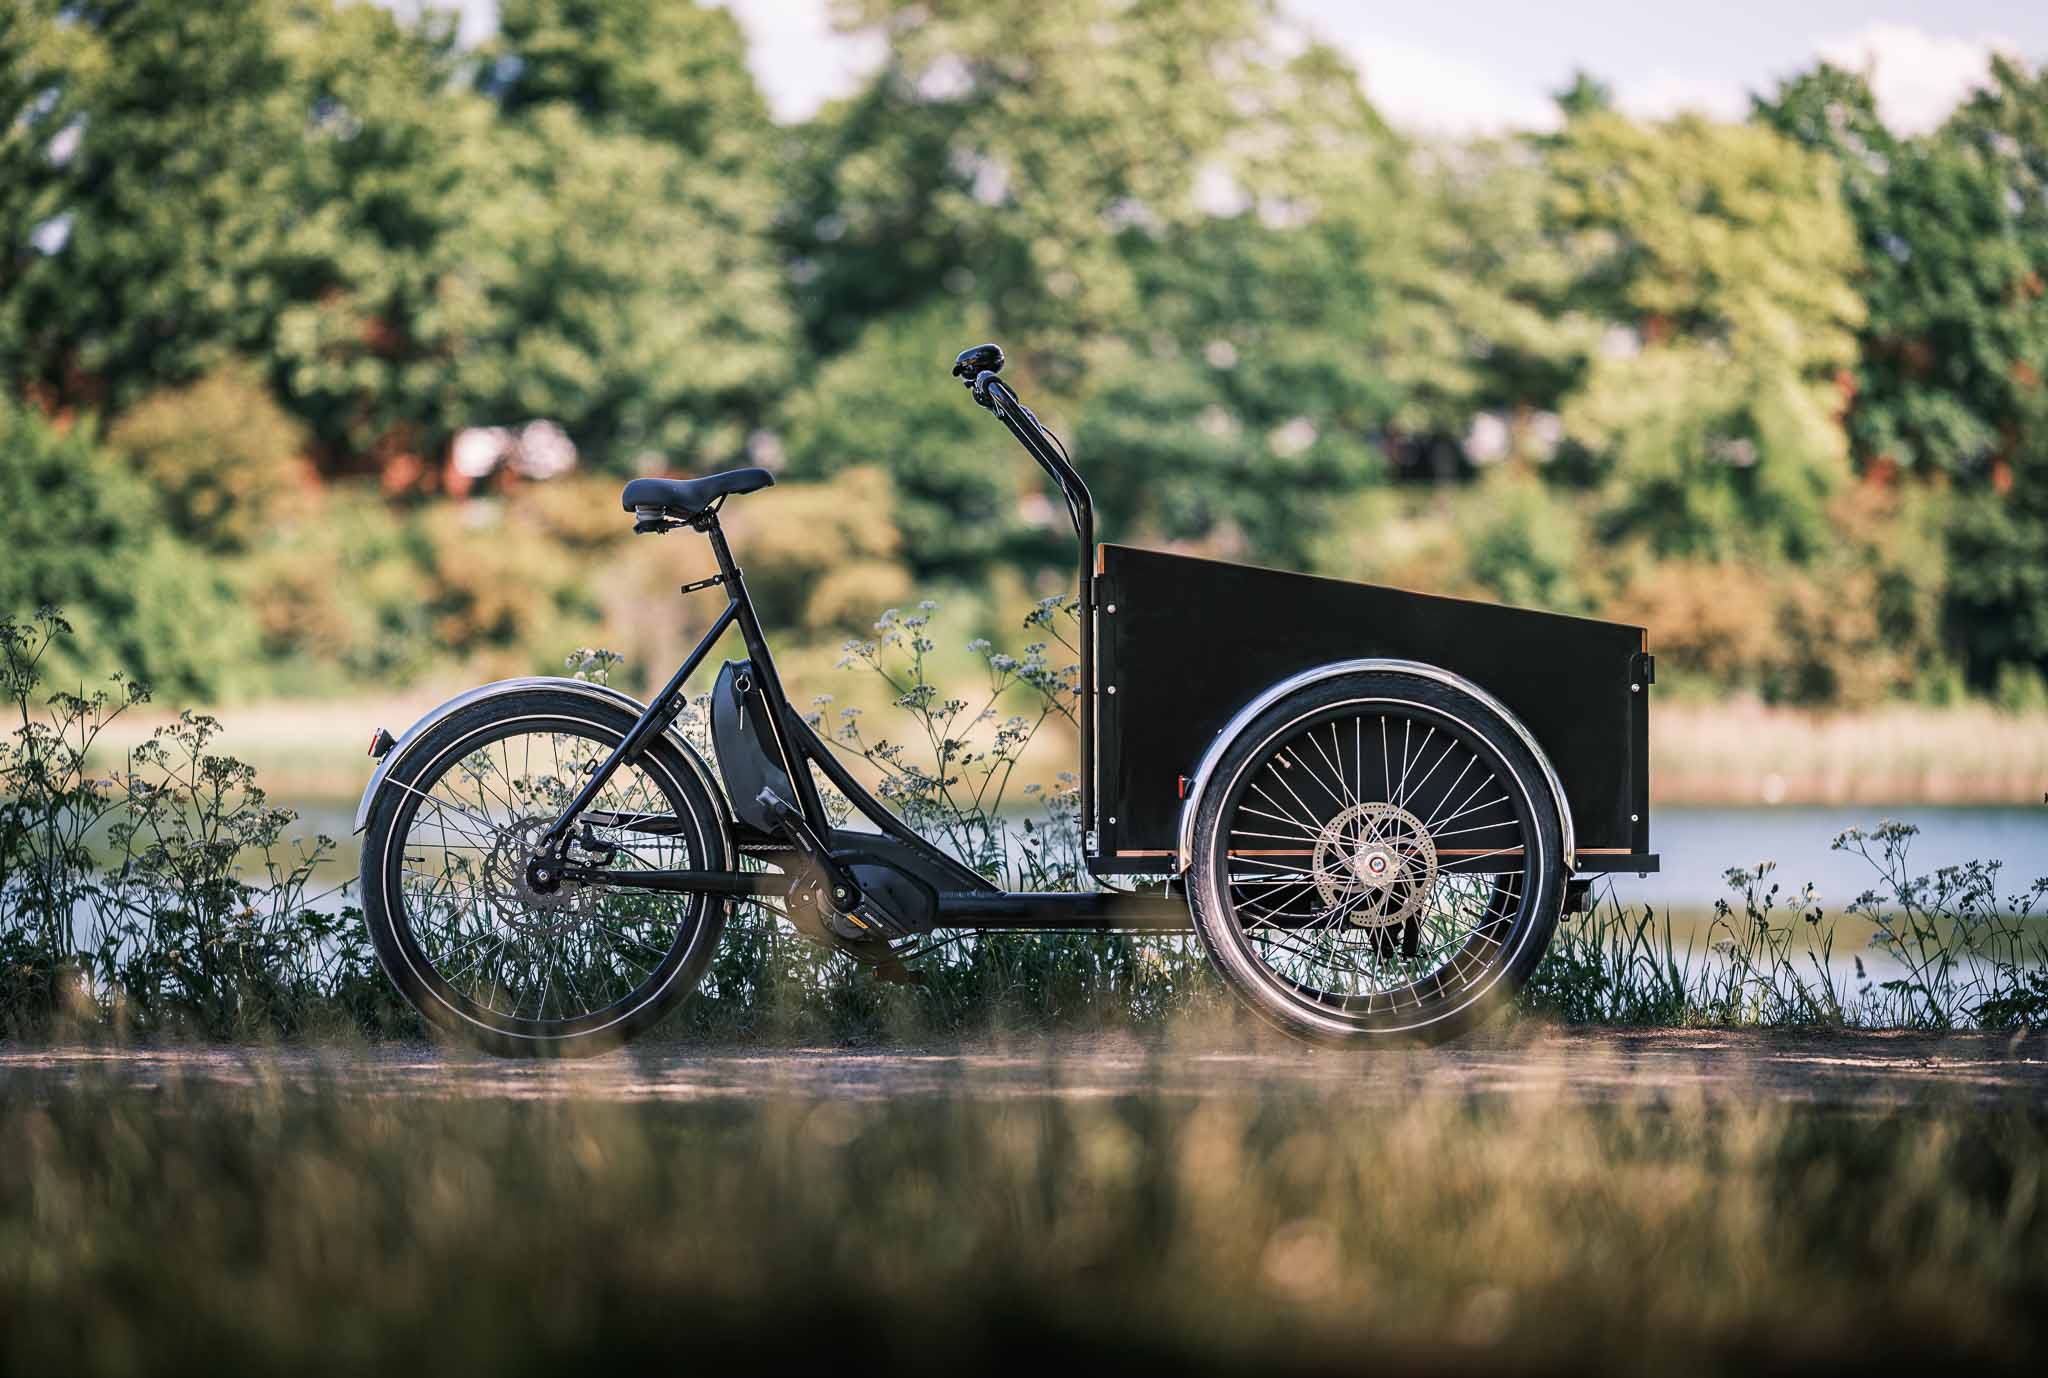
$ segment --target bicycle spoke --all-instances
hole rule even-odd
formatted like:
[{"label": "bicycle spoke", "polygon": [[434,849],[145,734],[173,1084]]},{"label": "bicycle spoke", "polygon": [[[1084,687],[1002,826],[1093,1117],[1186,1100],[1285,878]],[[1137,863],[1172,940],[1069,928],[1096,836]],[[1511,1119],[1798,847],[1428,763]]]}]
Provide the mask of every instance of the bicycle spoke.
[{"label": "bicycle spoke", "polygon": [[[1415,1009],[1486,979],[1517,913],[1530,857],[1505,774],[1464,732],[1427,715],[1339,710],[1272,743],[1266,761],[1248,769],[1226,816],[1226,896],[1258,962],[1301,997],[1353,1015]],[[1369,735],[1380,737],[1380,778],[1370,779],[1366,760]],[[1458,838],[1483,836],[1482,847],[1463,846]]]},{"label": "bicycle spoke", "polygon": [[[612,747],[580,731],[509,729],[449,763],[435,780],[393,783],[405,792],[396,889],[413,942],[448,991],[487,1015],[535,1026],[544,1035],[629,1000],[655,977],[702,919],[711,900],[563,883],[547,893],[533,888],[526,871],[534,846]],[[702,861],[688,836],[623,833],[616,821],[684,815],[683,807],[640,764],[623,764],[591,803],[590,812],[615,824],[587,831],[609,847],[601,864],[611,870],[691,869]],[[573,859],[587,841],[581,827],[570,843]]]}]

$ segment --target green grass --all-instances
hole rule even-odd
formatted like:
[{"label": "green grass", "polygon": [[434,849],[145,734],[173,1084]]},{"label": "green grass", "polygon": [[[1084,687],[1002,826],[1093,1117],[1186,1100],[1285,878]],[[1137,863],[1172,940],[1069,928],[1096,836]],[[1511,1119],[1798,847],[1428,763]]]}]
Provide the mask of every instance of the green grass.
[{"label": "green grass", "polygon": [[1183,1372],[1700,1372],[1912,1364],[2022,1370],[2042,1359],[2048,1293],[2048,1126],[2035,1107],[1926,1107],[1873,1114],[1795,1105],[1719,1104],[1646,1093],[1604,1106],[1547,1097],[1359,1099],[1341,1081],[1217,1095],[981,1096],[970,1082],[944,1098],[868,1101],[842,1096],[662,1104],[372,1095],[338,1086],[298,1088],[267,1076],[259,1058],[247,1085],[55,1086],[18,1073],[0,1086],[0,1364],[15,1372],[433,1371],[543,1373],[602,1365],[952,1372],[1085,1360]]}]

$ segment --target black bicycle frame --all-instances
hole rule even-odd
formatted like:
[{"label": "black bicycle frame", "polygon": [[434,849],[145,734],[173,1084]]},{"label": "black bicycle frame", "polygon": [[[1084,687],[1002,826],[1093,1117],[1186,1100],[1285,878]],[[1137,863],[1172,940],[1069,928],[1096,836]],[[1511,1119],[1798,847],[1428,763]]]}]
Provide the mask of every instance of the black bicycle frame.
[{"label": "black bicycle frame", "polygon": [[[709,538],[720,574],[685,589],[723,586],[728,603],[701,639],[548,830],[537,849],[536,868],[559,868],[556,879],[621,888],[731,896],[769,896],[787,893],[797,878],[782,872],[675,870],[617,871],[565,862],[564,856],[572,829],[622,764],[632,761],[682,710],[686,683],[722,636],[736,624],[753,665],[777,753],[799,797],[789,803],[811,836],[829,842],[835,835],[810,768],[814,764],[885,837],[955,882],[937,892],[941,926],[985,929],[1187,929],[1190,923],[1184,901],[1168,892],[1043,893],[1002,892],[915,833],[858,782],[813,730],[792,712],[741,571],[718,524],[716,504],[687,524]],[[1081,740],[1084,829],[1092,852],[1094,794],[1092,504],[1085,485],[1011,389],[987,374],[976,382],[976,398],[997,415],[1061,488],[1080,543]],[[661,831],[659,819],[628,821],[644,831]]]},{"label": "black bicycle frame", "polygon": [[727,589],[728,604],[659,693],[655,694],[620,744],[606,758],[543,837],[539,851],[557,852],[571,828],[621,765],[635,758],[650,740],[665,730],[681,710],[685,683],[728,629],[737,623],[770,709],[770,728],[788,774],[800,796],[795,805],[811,825],[830,827],[814,781],[789,743],[787,700],[742,574],[717,521],[715,506],[691,524],[707,535],[720,569],[715,583]]}]

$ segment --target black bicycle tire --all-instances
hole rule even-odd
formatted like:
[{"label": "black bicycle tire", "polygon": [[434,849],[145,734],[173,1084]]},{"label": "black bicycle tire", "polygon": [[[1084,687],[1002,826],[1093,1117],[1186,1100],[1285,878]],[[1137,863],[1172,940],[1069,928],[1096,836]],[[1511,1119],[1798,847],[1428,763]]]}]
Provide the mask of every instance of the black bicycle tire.
[{"label": "black bicycle tire", "polygon": [[[360,873],[365,923],[381,966],[407,1002],[435,1027],[501,1056],[543,1058],[592,1056],[616,1048],[659,1022],[695,990],[714,954],[732,905],[728,899],[698,896],[699,914],[649,978],[655,989],[615,1015],[568,1034],[544,1035],[536,1027],[546,1023],[487,1013],[483,1019],[427,977],[433,965],[394,913],[392,901],[401,859],[399,826],[425,777],[436,776],[454,752],[498,726],[518,721],[574,723],[620,740],[635,719],[629,709],[559,689],[535,688],[488,699],[455,712],[429,730],[393,768],[373,804],[364,836]],[[730,854],[723,809],[680,748],[659,739],[636,762],[654,776],[671,804],[690,817],[702,869],[725,870]]]},{"label": "black bicycle tire", "polygon": [[[1379,1042],[1441,1042],[1460,1036],[1495,1013],[1520,990],[1544,955],[1562,910],[1567,874],[1558,809],[1539,761],[1514,728],[1490,704],[1447,683],[1399,671],[1373,671],[1335,677],[1303,688],[1279,700],[1243,729],[1219,759],[1196,818],[1189,899],[1194,925],[1210,964],[1235,995],[1262,1020],[1297,1040],[1329,1046],[1354,1046]],[[1519,793],[1519,806],[1539,853],[1513,932],[1509,954],[1484,988],[1459,1004],[1395,1016],[1338,1016],[1303,999],[1288,999],[1276,982],[1253,968],[1260,966],[1237,931],[1234,907],[1227,898],[1226,816],[1235,786],[1291,724],[1333,707],[1353,703],[1404,703],[1453,718],[1491,749]]]}]

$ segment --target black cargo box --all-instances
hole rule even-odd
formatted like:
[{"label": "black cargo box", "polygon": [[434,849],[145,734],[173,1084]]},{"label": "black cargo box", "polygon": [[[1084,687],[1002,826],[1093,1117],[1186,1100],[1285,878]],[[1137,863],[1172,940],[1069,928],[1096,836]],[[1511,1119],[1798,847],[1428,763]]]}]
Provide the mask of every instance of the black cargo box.
[{"label": "black cargo box", "polygon": [[1579,871],[1653,870],[1657,863],[1649,848],[1647,706],[1652,668],[1639,627],[1107,544],[1098,547],[1095,587],[1097,722],[1093,800],[1098,842],[1092,868],[1099,874],[1160,874],[1174,871],[1182,793],[1212,741],[1240,709],[1272,685],[1302,671],[1348,659],[1389,658],[1422,662],[1465,677],[1495,697],[1529,729],[1561,779],[1575,828]]}]

